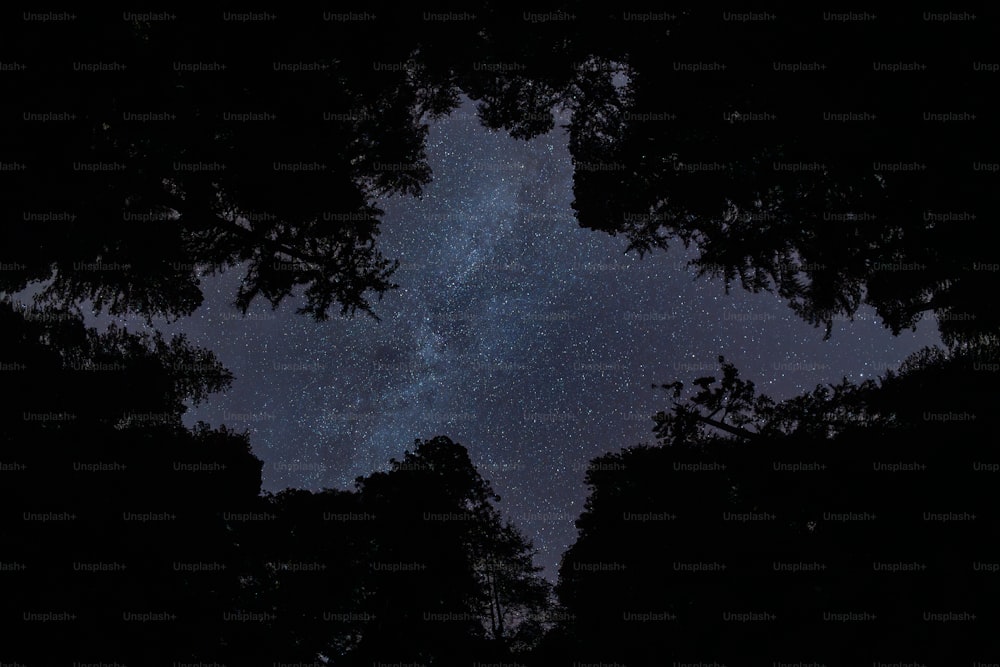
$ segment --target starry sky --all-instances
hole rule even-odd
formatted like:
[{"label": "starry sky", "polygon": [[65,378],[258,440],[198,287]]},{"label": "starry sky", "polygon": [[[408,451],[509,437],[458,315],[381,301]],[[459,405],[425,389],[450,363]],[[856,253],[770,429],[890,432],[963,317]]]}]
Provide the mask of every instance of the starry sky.
[{"label": "starry sky", "polygon": [[420,198],[397,196],[383,199],[382,253],[402,262],[394,280],[401,286],[373,304],[380,322],[364,315],[318,323],[295,313],[295,299],[274,310],[261,301],[244,318],[233,306],[240,269],[204,279],[205,303],[192,317],[158,328],[185,332],[194,343],[211,348],[236,377],[232,389],[191,410],[185,419],[249,430],[255,454],[264,461],[264,488],[275,492],[285,488],[352,488],[354,478],[387,467],[418,439],[445,435],[466,447],[480,472],[502,497],[501,508],[533,541],[546,577],[554,581],[561,553],[573,542],[586,491],[582,481],[588,460],[609,451],[652,441],[650,416],[666,406],[666,396],[651,385],[713,374],[719,353],[735,363],[743,376],[774,397],[783,398],[844,377],[860,380],[893,368],[912,351],[939,341],[933,320],[895,338],[865,309],[853,322],[837,321],[831,338],[797,318],[780,299],[768,294],[752,295],[735,286],[728,296],[721,281],[696,277],[682,245],[641,258],[620,238],[580,228],[572,213],[572,165],[563,127],[528,142],[482,128],[468,99],[450,117],[431,123],[427,155],[434,177]]}]

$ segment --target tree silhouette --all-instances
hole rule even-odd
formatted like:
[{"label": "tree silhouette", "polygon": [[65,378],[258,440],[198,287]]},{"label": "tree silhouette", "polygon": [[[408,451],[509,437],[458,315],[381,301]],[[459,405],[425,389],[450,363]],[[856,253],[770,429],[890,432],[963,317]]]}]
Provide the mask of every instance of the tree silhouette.
[{"label": "tree silhouette", "polygon": [[[3,552],[26,567],[10,587],[3,606],[10,622],[35,627],[18,616],[59,608],[76,615],[63,635],[71,640],[51,655],[80,658],[111,654],[134,661],[158,659],[240,661],[243,665],[325,658],[352,661],[395,658],[454,661],[523,654],[536,644],[544,629],[548,587],[531,561],[532,544],[491,504],[499,499],[473,466],[465,449],[442,436],[417,444],[389,469],[358,479],[355,492],[288,490],[274,496],[260,496],[261,462],[252,456],[246,436],[202,424],[186,429],[180,420],[189,405],[226,386],[231,378],[210,352],[190,346],[183,337],[133,333],[113,327],[102,333],[84,327],[81,318],[67,311],[43,310],[6,301],[0,304],[5,369],[24,377],[20,392],[5,403],[4,460],[17,468],[1,492],[6,510]],[[37,655],[36,633],[24,632],[9,648],[14,655]]]},{"label": "tree silhouette", "polygon": [[[631,248],[643,254],[678,242],[692,251],[691,267],[700,275],[715,276],[749,290],[776,292],[802,318],[831,332],[834,320],[853,316],[863,304],[871,305],[893,334],[914,326],[931,313],[949,344],[986,332],[996,336],[1000,321],[979,295],[997,291],[997,273],[989,248],[988,210],[995,206],[991,163],[981,156],[989,137],[975,123],[990,109],[980,76],[970,64],[980,58],[970,46],[987,22],[968,22],[961,31],[940,31],[916,12],[880,14],[878,31],[826,23],[811,9],[792,10],[755,21],[720,21],[719,12],[706,8],[683,10],[651,21],[629,21],[620,14],[567,2],[560,10],[574,18],[529,27],[511,10],[487,9],[489,23],[470,58],[497,66],[465,77],[460,85],[478,105],[483,124],[529,139],[553,128],[552,111],[572,111],[567,129],[574,166],[574,210],[581,226],[628,238]],[[937,111],[940,99],[969,110],[953,116]],[[900,49],[925,54],[898,70]]]},{"label": "tree silhouette", "polygon": [[[913,326],[932,311],[948,343],[997,329],[997,319],[978,295],[996,290],[997,273],[985,242],[992,188],[975,122],[937,120],[934,99],[955,99],[974,109],[987,107],[970,60],[968,31],[934,34],[936,66],[905,76],[874,67],[895,57],[876,32],[856,34],[855,50],[842,51],[843,31],[797,29],[819,20],[807,9],[759,22],[720,22],[715,11],[683,10],[664,24],[635,22],[567,2],[560,10],[575,19],[526,23],[522,12],[486,4],[478,21],[418,21],[419,29],[400,31],[397,19],[349,24],[288,17],[283,29],[221,22],[129,22],[96,15],[90,30],[61,30],[62,49],[51,49],[52,31],[29,24],[9,37],[9,44],[40,65],[11,78],[13,99],[36,99],[39,109],[66,109],[65,117],[27,109],[1,139],[13,165],[2,207],[6,231],[0,287],[9,293],[45,281],[45,297],[64,306],[86,298],[100,308],[177,316],[190,313],[201,303],[200,276],[235,266],[246,272],[235,301],[244,311],[257,296],[276,304],[302,288],[303,312],[321,320],[336,306],[344,313],[371,310],[369,296],[390,290],[393,264],[378,251],[379,197],[391,193],[419,194],[431,175],[424,156],[425,121],[454,110],[462,91],[475,101],[483,124],[524,139],[552,130],[555,111],[572,111],[568,132],[574,164],[574,209],[582,226],[624,236],[642,253],[678,241],[695,249],[692,267],[754,291],[773,290],[807,321],[826,327],[869,303],[894,333]],[[83,52],[99,37],[121,68],[111,76],[87,76],[66,66],[66,54]],[[926,25],[915,16],[883,16],[884,26],[914,46],[927,45]],[[790,53],[815,54],[804,72],[781,71]],[[228,55],[254,39],[269,45],[232,63]]]},{"label": "tree silhouette", "polygon": [[[771,645],[803,656],[830,642],[824,613],[874,609],[881,619],[840,633],[829,659],[857,660],[866,649],[893,661],[906,648],[938,659],[977,656],[995,612],[969,598],[996,593],[989,548],[980,537],[997,529],[986,445],[994,443],[999,315],[987,299],[999,286],[988,215],[997,205],[991,135],[979,129],[992,106],[974,66],[989,22],[938,32],[916,13],[882,15],[879,31],[819,24],[814,10],[788,10],[762,21],[726,21],[705,7],[644,21],[574,2],[531,13],[487,2],[472,21],[426,21],[418,8],[372,7],[381,21],[339,22],[283,14],[281,24],[129,19],[103,9],[73,23],[27,21],[0,24],[0,43],[29,67],[7,67],[0,194],[0,292],[38,291],[34,307],[0,301],[0,361],[17,389],[3,402],[3,564],[14,563],[2,608],[14,636],[6,650],[27,664],[44,648],[54,660],[195,661],[465,664],[508,660],[663,664],[663,659],[776,658]],[[658,447],[633,447],[595,459],[586,475],[591,494],[561,569],[556,607],[531,561],[531,542],[493,504],[499,500],[461,447],[444,436],[420,442],[389,470],[358,479],[354,490],[260,496],[261,468],[245,435],[181,421],[187,407],[228,386],[232,378],[212,354],[179,337],[85,328],[81,308],[178,318],[202,304],[201,278],[226,270],[242,271],[236,306],[298,299],[300,312],[320,321],[333,312],[374,314],[370,300],[392,289],[395,264],[378,250],[381,198],[420,195],[431,176],[424,153],[429,121],[455,110],[463,93],[475,102],[482,124],[526,140],[550,131],[564,112],[574,170],[574,210],[581,226],[625,238],[641,254],[683,243],[696,271],[754,291],[773,291],[806,321],[826,328],[870,305],[895,335],[933,312],[948,350],[926,349],[877,381],[834,383],[780,402],[761,393],[720,356],[722,375],[666,384],[668,406],[653,418]],[[781,619],[765,626],[720,623],[721,613],[763,609]],[[917,625],[921,611],[977,612],[980,622]],[[60,643],[36,639],[44,614],[61,610],[76,617],[59,625]],[[886,573],[872,563],[927,566]],[[774,564],[823,565],[793,573]],[[908,50],[930,63],[899,63]],[[98,44],[102,63],[82,63]]]},{"label": "tree silhouette", "polygon": [[[983,472],[986,446],[998,436],[996,423],[988,417],[998,395],[993,375],[976,368],[997,349],[968,347],[962,350],[925,349],[911,356],[898,371],[857,385],[845,380],[781,402],[762,395],[722,358],[722,378],[698,378],[686,399],[680,381],[666,385],[673,406],[653,417],[659,447],[632,447],[594,459],[585,479],[591,492],[577,525],[581,534],[562,559],[558,591],[561,603],[574,618],[563,624],[548,650],[564,661],[584,658],[652,664],[669,654],[679,660],[729,660],[737,655],[776,660],[796,652],[822,661],[857,660],[909,650],[928,660],[946,654],[975,655],[991,643],[987,631],[974,622],[932,623],[922,616],[949,610],[987,620],[995,617],[991,605],[972,602],[995,588],[992,580],[976,574],[975,563],[983,567],[983,534],[996,528],[995,503]],[[723,613],[750,612],[774,615],[748,622],[725,621]],[[843,624],[835,614],[868,612],[875,617]],[[849,630],[852,642],[829,643]]]},{"label": "tree silhouette", "polygon": [[[236,266],[245,273],[235,303],[244,311],[259,296],[276,305],[301,287],[304,313],[321,320],[336,306],[342,313],[371,312],[369,297],[395,287],[390,278],[395,266],[376,247],[380,214],[374,199],[391,193],[418,194],[431,175],[424,156],[425,114],[438,114],[453,107],[453,98],[430,81],[413,82],[405,70],[380,71],[373,76],[372,62],[392,59],[382,44],[346,25],[337,38],[308,20],[277,34],[222,22],[126,22],[120,16],[96,16],[87,26],[60,33],[61,48],[51,48],[51,33],[30,23],[4,41],[38,66],[12,81],[11,99],[34,100],[39,109],[67,109],[55,120],[29,108],[0,135],[6,157],[21,167],[9,174],[0,210],[5,222],[0,260],[12,270],[2,271],[0,289],[15,293],[31,283],[44,282],[43,298],[62,307],[87,299],[98,309],[174,317],[190,314],[201,302],[200,277]],[[74,72],[68,63],[88,52],[93,39],[108,46],[104,56],[121,66],[111,77]],[[279,68],[310,58],[308,72],[287,72]],[[266,41],[270,48],[246,50],[245,44]]]},{"label": "tree silhouette", "polygon": [[531,545],[512,524],[502,522],[493,502],[499,499],[474,468],[464,448],[441,436],[425,441],[416,441],[414,452],[406,452],[402,460],[392,460],[390,472],[377,472],[357,481],[363,507],[375,517],[369,524],[375,532],[371,565],[373,594],[365,608],[376,618],[369,625],[358,652],[359,660],[375,655],[382,659],[422,659],[430,656],[451,661],[507,655],[531,642],[532,617],[545,607],[544,585],[531,561]]},{"label": "tree silhouette", "polygon": [[372,533],[364,527],[374,516],[361,507],[360,497],[352,492],[329,490],[317,493],[296,489],[289,489],[266,498],[265,509],[273,519],[256,523],[245,539],[243,549],[255,575],[254,584],[245,597],[249,609],[274,616],[265,636],[252,642],[254,656],[260,663],[293,661],[310,662],[322,655],[338,661],[355,650],[372,620],[365,610],[365,600],[368,595],[369,557]]},{"label": "tree silhouette", "polygon": [[415,660],[438,664],[464,664],[470,661],[525,656],[539,641],[546,627],[549,587],[531,561],[532,546],[512,523],[501,521],[489,483],[478,474],[463,447],[442,436],[417,442],[413,452],[406,452],[402,460],[392,460],[390,470],[358,478],[354,491],[325,490],[319,493],[290,489],[266,498],[263,511],[272,517],[245,530],[241,550],[253,579],[238,598],[248,612],[271,615],[264,640],[247,636],[252,651],[241,653],[261,662],[329,660],[344,664],[369,664],[373,661]]},{"label": "tree silhouette", "polygon": [[[912,77],[877,72],[871,63],[892,60],[882,30],[891,30],[905,42],[927,44],[927,28],[914,17],[887,16],[879,33],[854,34],[852,50],[840,50],[844,34],[834,30],[795,30],[794,25],[817,20],[804,12],[790,12],[773,21],[723,25],[709,11],[684,12],[666,37],[639,41],[628,50],[629,82],[618,92],[611,87],[609,73],[583,86],[570,131],[575,164],[574,205],[581,225],[627,235],[639,252],[665,246],[671,239],[695,248],[694,269],[754,291],[767,290],[782,296],[801,317],[830,331],[835,317],[852,316],[863,303],[870,304],[894,333],[913,326],[932,310],[947,341],[979,331],[997,332],[997,321],[978,295],[995,291],[996,272],[974,269],[989,264],[984,247],[987,221],[980,212],[994,205],[981,173],[972,172],[979,134],[972,123],[930,122],[921,116],[938,99],[949,99],[966,108],[982,108],[981,88],[963,57],[969,34],[934,35],[936,65]],[[818,71],[794,74],[774,71],[774,64],[793,61],[811,54]],[[695,73],[673,67],[691,62],[725,65],[725,70]],[[962,223],[946,222],[945,211],[953,212]]]},{"label": "tree silhouette", "polygon": [[[186,429],[180,420],[188,402],[197,402],[229,383],[230,377],[210,352],[190,346],[181,336],[167,341],[160,335],[133,334],[113,327],[103,334],[84,327],[80,318],[66,311],[40,310],[3,300],[0,304],[1,335],[8,370],[17,378],[18,391],[7,396],[3,405],[2,450],[12,472],[0,491],[4,512],[2,550],[19,568],[7,587],[2,610],[8,625],[15,629],[5,649],[19,659],[88,660],[111,654],[130,661],[208,659],[219,655],[221,645],[234,644],[241,625],[225,622],[242,593],[243,556],[238,552],[244,525],[227,519],[257,509],[262,463],[251,454],[247,436],[201,424]],[[68,617],[51,625],[33,615],[56,611]]]}]

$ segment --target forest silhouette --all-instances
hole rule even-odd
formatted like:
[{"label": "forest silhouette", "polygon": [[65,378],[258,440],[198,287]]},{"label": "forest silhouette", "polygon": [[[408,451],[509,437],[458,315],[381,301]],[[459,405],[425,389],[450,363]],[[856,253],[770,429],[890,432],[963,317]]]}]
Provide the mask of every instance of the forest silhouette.
[{"label": "forest silhouette", "polygon": [[[980,659],[994,649],[998,570],[989,539],[999,528],[992,490],[1000,319],[992,303],[1000,269],[989,229],[996,201],[993,137],[965,113],[993,119],[982,71],[989,20],[945,32],[918,13],[840,25],[808,9],[760,20],[724,20],[708,10],[651,13],[644,19],[570,3],[531,11],[486,4],[475,11],[367,8],[372,20],[301,17],[243,21],[97,12],[69,20],[21,18],[0,28],[4,58],[29,64],[5,74],[0,211],[0,332],[4,383],[2,579],[6,637],[0,658],[35,665],[118,661],[125,664],[663,664],[670,661],[950,662]],[[202,277],[233,269],[243,275],[232,305],[245,313],[258,298],[276,307],[301,296],[303,318],[378,316],[378,298],[402,282],[379,247],[380,196],[419,196],[433,176],[425,158],[428,123],[457,109],[462,94],[475,102],[482,125],[523,141],[550,132],[563,111],[574,170],[572,207],[579,226],[628,239],[632,252],[654,254],[679,243],[693,250],[700,278],[779,295],[796,315],[832,335],[833,322],[871,306],[890,334],[936,324],[943,346],[921,350],[875,380],[822,385],[787,400],[764,395],[720,354],[720,376],[661,378],[662,411],[649,417],[654,446],[613,443],[587,469],[588,499],[553,586],[532,562],[533,547],[460,444],[442,432],[345,490],[261,492],[262,464],[247,433],[181,421],[186,411],[234,382],[213,353],[177,336],[86,326],[85,310],[179,319],[202,305]]]}]

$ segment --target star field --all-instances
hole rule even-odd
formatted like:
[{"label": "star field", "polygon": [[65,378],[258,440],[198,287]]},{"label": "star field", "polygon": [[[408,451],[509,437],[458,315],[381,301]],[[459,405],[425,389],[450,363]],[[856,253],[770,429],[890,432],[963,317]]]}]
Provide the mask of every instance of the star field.
[{"label": "star field", "polygon": [[294,313],[297,304],[289,301],[276,310],[256,302],[245,319],[230,305],[237,289],[238,269],[204,281],[207,302],[191,317],[162,329],[186,332],[194,343],[210,347],[237,378],[231,390],[190,411],[187,418],[249,430],[255,454],[264,461],[264,488],[350,488],[355,477],[383,468],[418,439],[444,434],[468,448],[475,464],[502,497],[501,507],[533,540],[546,576],[554,580],[561,552],[572,543],[585,494],[583,475],[590,458],[627,446],[652,442],[650,416],[664,406],[664,397],[650,385],[712,374],[719,353],[735,363],[743,376],[774,397],[781,398],[845,376],[859,381],[895,367],[909,352],[939,341],[933,321],[895,338],[866,310],[853,322],[836,322],[831,340],[823,341],[823,331],[801,321],[776,296],[748,294],[736,286],[728,296],[720,280],[695,279],[682,246],[645,256],[625,252],[626,240],[580,228],[572,216],[572,166],[562,128],[526,143],[481,127],[468,101],[451,116],[431,125],[427,151],[434,178],[420,198],[390,197],[383,200],[382,252],[402,263],[394,279],[401,286],[373,304],[380,321],[362,315],[316,323]]}]

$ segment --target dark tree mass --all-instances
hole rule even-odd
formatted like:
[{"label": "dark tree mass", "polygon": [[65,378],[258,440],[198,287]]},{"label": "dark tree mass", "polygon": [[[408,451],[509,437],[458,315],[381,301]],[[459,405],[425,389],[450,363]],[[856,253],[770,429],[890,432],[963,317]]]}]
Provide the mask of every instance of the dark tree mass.
[{"label": "dark tree mass", "polygon": [[[370,6],[350,9],[5,10],[0,31],[0,372],[5,390],[1,436],[0,665],[718,665],[995,664],[998,652],[997,460],[1000,353],[1000,260],[992,230],[997,204],[995,16],[989,12],[594,8],[580,3],[528,8],[487,3],[475,8]],[[225,417],[216,425],[191,416],[247,382],[227,367],[236,345],[205,333],[223,307],[229,318],[293,318],[321,334],[282,339],[269,376],[253,376],[253,394],[281,406],[285,366],[322,372],[300,383],[331,402],[311,449],[336,469],[361,458],[373,462],[352,484],[268,485],[266,462],[309,469],[291,443],[295,428],[258,430],[254,418],[304,424],[306,414]],[[690,310],[717,324],[729,314],[722,302],[757,303],[768,294],[811,332],[810,351],[834,344],[843,324],[870,313],[879,325],[852,350],[889,340],[896,362],[860,377],[831,366],[815,387],[775,383],[796,370],[768,316],[748,312],[730,321],[761,321],[763,343],[700,334]],[[611,438],[573,464],[585,489],[554,488],[540,501],[538,468],[557,460],[561,479],[594,410],[565,410],[567,394],[588,392],[610,374],[609,413],[643,414],[648,442]],[[594,263],[589,238],[663,271],[659,257],[684,257],[662,281]],[[456,130],[452,144],[431,135],[472,110],[477,134],[509,141],[511,161],[490,162],[487,142]],[[471,432],[464,415],[433,416],[434,393],[491,405]],[[670,358],[627,367],[636,336],[671,340]],[[554,312],[552,294],[532,303],[523,286],[543,278],[549,292],[584,293],[574,311]],[[380,421],[380,413],[403,408],[415,418],[403,437]],[[678,286],[690,275],[719,292],[689,304]],[[557,368],[572,352],[574,377],[554,371],[545,393],[533,380],[536,367]],[[756,345],[756,359],[774,359],[772,377],[751,376],[742,362]],[[555,223],[536,193],[563,181]],[[718,363],[698,364],[677,338],[711,347]],[[892,345],[917,329],[934,333],[933,345]],[[442,190],[431,155],[461,177]],[[631,304],[667,303],[671,312],[633,312]],[[500,451],[517,452],[512,472],[494,464]],[[562,550],[557,571],[539,564],[555,546]],[[344,370],[361,358],[375,360],[365,373]]]}]

